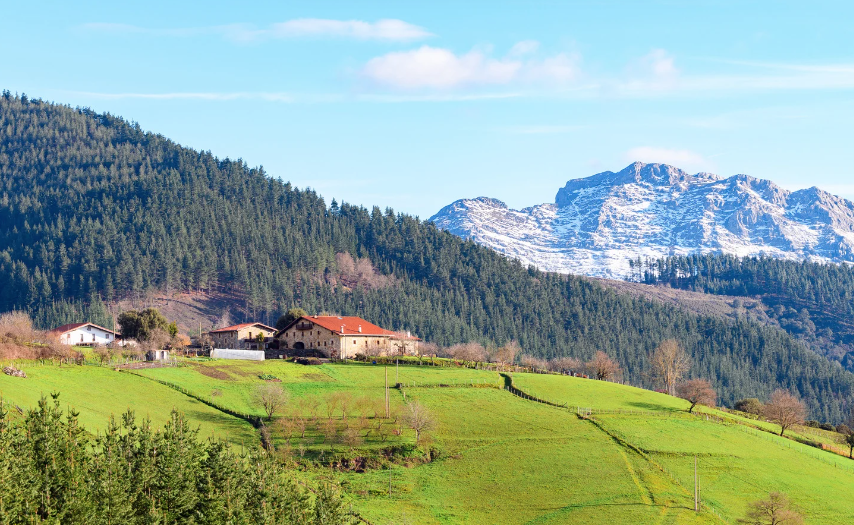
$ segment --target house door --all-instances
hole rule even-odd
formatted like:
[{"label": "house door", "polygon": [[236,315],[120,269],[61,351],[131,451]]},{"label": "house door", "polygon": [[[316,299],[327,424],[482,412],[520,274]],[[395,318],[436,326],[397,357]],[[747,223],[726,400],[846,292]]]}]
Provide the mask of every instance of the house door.
[{"label": "house door", "polygon": [[293,348],[297,350],[300,350],[305,349],[305,346],[303,342],[295,342]]}]

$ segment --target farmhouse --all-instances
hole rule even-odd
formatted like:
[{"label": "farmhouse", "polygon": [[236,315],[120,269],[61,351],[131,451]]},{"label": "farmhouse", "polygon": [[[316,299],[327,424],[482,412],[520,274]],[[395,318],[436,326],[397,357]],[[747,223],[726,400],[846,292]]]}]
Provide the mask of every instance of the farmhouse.
[{"label": "farmhouse", "polygon": [[399,333],[384,329],[358,317],[324,316],[304,316],[293,321],[276,334],[280,350],[316,350],[327,356],[341,359],[352,358],[357,354],[372,355],[398,355],[417,354],[419,339],[408,333]]},{"label": "farmhouse", "polygon": [[[276,332],[275,328],[270,327],[260,323],[245,323],[214,330],[208,333],[213,341],[214,348],[252,350],[264,350],[267,342]],[[261,334],[264,342],[259,342],[259,334]]]},{"label": "farmhouse", "polygon": [[122,343],[120,334],[112,330],[90,323],[78,323],[64,325],[54,329],[50,332],[58,335],[60,343],[68,345],[85,346],[106,345],[118,341],[117,345]]}]

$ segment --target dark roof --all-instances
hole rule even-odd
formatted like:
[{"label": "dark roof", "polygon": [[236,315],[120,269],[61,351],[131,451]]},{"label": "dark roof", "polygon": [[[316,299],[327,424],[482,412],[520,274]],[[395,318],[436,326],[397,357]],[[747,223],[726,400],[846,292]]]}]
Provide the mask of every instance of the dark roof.
[{"label": "dark roof", "polygon": [[77,329],[83,327],[87,326],[91,326],[107,332],[111,333],[115,335],[121,335],[117,332],[100,326],[93,323],[75,323],[73,324],[67,324],[53,329],[49,332],[60,334],[63,334]]}]

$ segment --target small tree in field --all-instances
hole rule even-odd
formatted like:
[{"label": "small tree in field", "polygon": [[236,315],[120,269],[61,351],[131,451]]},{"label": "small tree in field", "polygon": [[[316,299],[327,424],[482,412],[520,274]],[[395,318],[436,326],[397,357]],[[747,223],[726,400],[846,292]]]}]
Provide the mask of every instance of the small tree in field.
[{"label": "small tree in field", "polygon": [[288,398],[288,394],[283,390],[281,386],[274,384],[266,384],[262,385],[258,385],[253,392],[252,400],[258,406],[262,407],[268,416],[268,420],[272,420],[273,416],[287,404]]},{"label": "small tree in field", "polygon": [[619,364],[608,356],[605,352],[597,351],[591,360],[586,363],[586,367],[591,375],[600,380],[612,380],[618,378],[621,373],[621,369]]},{"label": "small tree in field", "polygon": [[436,421],[433,415],[428,408],[414,401],[407,405],[406,412],[404,418],[406,425],[414,431],[416,436],[416,445],[419,444],[422,434],[431,431],[436,425]]},{"label": "small tree in field", "polygon": [[780,437],[784,435],[785,430],[794,425],[803,423],[806,416],[806,408],[803,402],[798,399],[788,391],[782,389],[778,389],[773,392],[764,409],[764,416],[771,421],[781,425]]},{"label": "small tree in field", "polygon": [[793,508],[791,503],[785,494],[777,492],[773,492],[769,494],[768,498],[752,502],[748,506],[745,518],[739,519],[738,523],[750,525],[799,525],[803,524],[803,515]]},{"label": "small tree in field", "polygon": [[693,379],[681,384],[677,388],[677,396],[690,402],[689,413],[692,413],[693,409],[699,404],[705,406],[714,407],[717,399],[717,395],[710,382],[705,379]]}]

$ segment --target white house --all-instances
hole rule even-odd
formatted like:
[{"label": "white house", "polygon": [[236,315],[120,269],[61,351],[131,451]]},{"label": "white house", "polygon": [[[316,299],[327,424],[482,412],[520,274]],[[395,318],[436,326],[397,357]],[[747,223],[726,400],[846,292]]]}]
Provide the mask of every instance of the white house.
[{"label": "white house", "polygon": [[119,333],[91,323],[75,323],[61,326],[50,331],[59,336],[60,343],[68,345],[79,346],[84,346],[107,345],[118,340],[118,344],[122,344],[123,342]]}]

